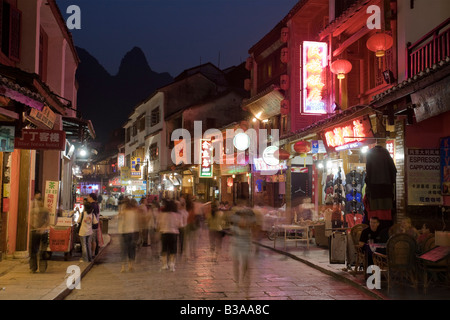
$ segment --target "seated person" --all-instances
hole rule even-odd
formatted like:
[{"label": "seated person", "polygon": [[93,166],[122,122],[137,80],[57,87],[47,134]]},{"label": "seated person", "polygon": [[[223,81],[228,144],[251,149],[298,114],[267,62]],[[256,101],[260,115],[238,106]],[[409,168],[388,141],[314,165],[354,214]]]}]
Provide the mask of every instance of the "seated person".
[{"label": "seated person", "polygon": [[[360,237],[359,244],[367,254],[368,260],[368,265],[373,265],[372,252],[369,245],[369,240],[371,240],[375,243],[386,243],[388,239],[387,230],[380,228],[380,220],[376,217],[371,217],[368,228],[364,229],[361,233]],[[385,249],[377,249],[376,251],[381,253],[385,253]]]},{"label": "seated person", "polygon": [[406,217],[402,220],[400,229],[402,233],[405,233],[411,236],[416,240],[417,240],[418,234],[418,232],[416,228],[412,226],[412,223],[410,218],[408,217]]}]

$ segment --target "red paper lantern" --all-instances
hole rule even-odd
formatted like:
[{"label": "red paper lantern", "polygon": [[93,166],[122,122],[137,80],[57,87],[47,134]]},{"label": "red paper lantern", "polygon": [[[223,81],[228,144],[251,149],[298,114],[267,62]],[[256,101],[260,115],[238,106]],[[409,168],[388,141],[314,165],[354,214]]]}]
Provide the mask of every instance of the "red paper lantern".
[{"label": "red paper lantern", "polygon": [[280,80],[280,85],[281,89],[286,90],[290,89],[289,88],[289,76],[287,75],[281,75]]},{"label": "red paper lantern", "polygon": [[330,69],[332,73],[337,74],[337,78],[340,79],[344,79],[346,74],[350,72],[352,68],[352,64],[347,60],[343,59],[338,59],[331,64]]},{"label": "red paper lantern", "polygon": [[382,57],[385,55],[385,51],[386,51],[392,47],[393,43],[393,38],[389,35],[385,33],[376,33],[369,38],[366,43],[367,48],[372,51],[376,53],[376,57]]},{"label": "red paper lantern", "polygon": [[289,33],[289,28],[287,27],[283,27],[281,30],[281,36],[280,38],[281,42],[286,43],[288,41]]},{"label": "red paper lantern", "polygon": [[245,79],[244,82],[244,88],[246,91],[250,91],[251,89],[251,79]]},{"label": "red paper lantern", "polygon": [[282,115],[286,115],[289,114],[289,100],[285,99],[283,99],[280,103],[280,111]]},{"label": "red paper lantern", "polygon": [[307,141],[299,141],[294,144],[294,150],[298,153],[304,154],[309,152],[310,150],[311,152],[311,143]]},{"label": "red paper lantern", "polygon": [[289,152],[283,149],[279,149],[274,152],[275,159],[276,158],[278,158],[280,160],[288,160],[290,157],[291,156]]},{"label": "red paper lantern", "polygon": [[253,59],[252,57],[248,57],[246,60],[245,68],[250,71],[252,69],[253,65]]},{"label": "red paper lantern", "polygon": [[285,47],[281,49],[281,53],[280,58],[281,62],[286,63],[288,63],[289,59],[289,52],[287,47]]}]

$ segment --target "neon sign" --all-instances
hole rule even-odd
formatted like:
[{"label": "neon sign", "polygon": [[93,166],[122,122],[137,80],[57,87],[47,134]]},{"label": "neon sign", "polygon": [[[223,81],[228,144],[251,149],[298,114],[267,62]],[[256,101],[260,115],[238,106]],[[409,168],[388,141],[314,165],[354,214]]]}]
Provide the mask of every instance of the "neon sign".
[{"label": "neon sign", "polygon": [[325,84],[325,78],[326,74],[324,70],[327,65],[327,43],[323,42],[318,42],[304,41],[303,44],[303,113],[319,114],[323,114],[327,113],[325,100],[323,96]]},{"label": "neon sign", "polygon": [[213,175],[212,154],[212,144],[211,140],[207,140],[203,139],[201,141],[200,155],[201,161],[199,173],[199,177],[204,178],[211,178]]},{"label": "neon sign", "polygon": [[342,126],[336,127],[324,133],[325,140],[328,147],[333,147],[337,151],[343,150],[351,148],[356,148],[360,146],[369,138],[374,137],[371,129],[370,120],[366,117],[361,118],[363,119],[358,119],[351,122]]}]

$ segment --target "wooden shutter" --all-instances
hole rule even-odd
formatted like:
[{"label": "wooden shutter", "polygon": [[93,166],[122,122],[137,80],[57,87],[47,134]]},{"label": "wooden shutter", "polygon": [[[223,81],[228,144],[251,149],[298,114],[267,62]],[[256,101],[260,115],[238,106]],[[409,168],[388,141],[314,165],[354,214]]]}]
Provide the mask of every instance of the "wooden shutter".
[{"label": "wooden shutter", "polygon": [[21,11],[11,5],[10,10],[10,36],[9,55],[10,59],[15,61],[19,61],[20,55],[20,40],[21,18]]}]

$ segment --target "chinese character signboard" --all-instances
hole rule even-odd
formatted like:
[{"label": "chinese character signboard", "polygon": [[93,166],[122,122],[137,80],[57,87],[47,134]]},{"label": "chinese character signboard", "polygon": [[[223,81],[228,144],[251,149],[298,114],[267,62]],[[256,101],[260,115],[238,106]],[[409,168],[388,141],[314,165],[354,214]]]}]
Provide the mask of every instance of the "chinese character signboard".
[{"label": "chinese character signboard", "polygon": [[213,175],[212,153],[212,145],[211,140],[207,140],[203,139],[201,140],[200,157],[201,161],[199,173],[199,177],[204,178],[211,178]]},{"label": "chinese character signboard", "polygon": [[142,165],[140,157],[132,157],[131,160],[131,178],[135,178],[140,179],[141,177],[141,165]]},{"label": "chinese character signboard", "polygon": [[44,106],[43,110],[41,111],[40,111],[36,109],[31,109],[30,113],[30,117],[39,121],[49,128],[49,130],[53,128],[56,117],[54,112],[47,106]]},{"label": "chinese character signboard", "polygon": [[27,129],[22,129],[22,138],[15,137],[15,148],[19,149],[42,150],[56,150],[65,151],[65,131],[53,130]]},{"label": "chinese character signboard", "polygon": [[395,160],[395,140],[387,140],[386,143],[386,148],[392,158]]},{"label": "chinese character signboard", "polygon": [[324,134],[324,139],[328,148],[334,148],[335,151],[339,151],[347,149],[357,148],[363,145],[363,143],[367,141],[367,138],[370,138],[374,136],[371,127],[370,120],[367,116],[360,119],[353,120],[353,121],[334,128],[330,130],[327,130]]},{"label": "chinese character signboard", "polygon": [[440,147],[441,165],[441,175],[442,191],[442,195],[450,195],[450,137],[446,137],[446,138],[441,139]]},{"label": "chinese character signboard", "polygon": [[327,113],[325,93],[326,76],[327,56],[327,43],[323,42],[318,42],[304,41],[303,44],[303,97],[303,113],[314,114],[325,114]]},{"label": "chinese character signboard", "polygon": [[408,205],[441,205],[443,201],[441,193],[440,182],[440,154],[439,149],[408,149],[407,154],[407,185]]},{"label": "chinese character signboard", "polygon": [[125,166],[125,154],[123,153],[119,153],[118,155],[118,159],[117,164],[118,162],[118,167],[121,168]]},{"label": "chinese character signboard", "polygon": [[57,206],[59,202],[59,188],[60,182],[58,181],[46,181],[44,197],[44,206],[49,212],[50,220],[50,224],[53,225],[57,222],[56,221]]}]

